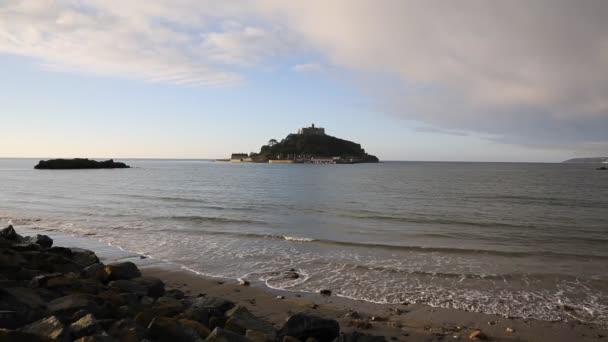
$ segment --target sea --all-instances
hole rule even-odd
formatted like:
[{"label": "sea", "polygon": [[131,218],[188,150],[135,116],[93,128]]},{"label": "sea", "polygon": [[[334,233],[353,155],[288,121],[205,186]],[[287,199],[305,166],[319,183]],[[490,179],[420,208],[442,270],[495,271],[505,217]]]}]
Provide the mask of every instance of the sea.
[{"label": "sea", "polygon": [[[229,163],[200,160],[122,160],[134,168],[107,170],[34,170],[37,159],[0,159],[0,224],[13,224],[17,230],[31,229],[93,240],[178,265],[185,270],[208,276],[247,280],[262,287],[310,293],[329,288],[335,295],[378,303],[424,303],[432,306],[552,321],[579,321],[606,327],[608,320],[608,172],[595,170],[594,165],[529,163],[394,162],[348,165],[274,164]],[[300,276],[289,276],[292,269]]]}]

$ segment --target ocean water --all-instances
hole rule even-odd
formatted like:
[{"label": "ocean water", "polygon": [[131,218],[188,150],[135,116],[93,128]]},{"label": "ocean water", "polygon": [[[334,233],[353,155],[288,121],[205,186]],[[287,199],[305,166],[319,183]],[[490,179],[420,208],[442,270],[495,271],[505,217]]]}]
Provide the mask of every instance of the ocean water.
[{"label": "ocean water", "polygon": [[[435,306],[546,320],[576,320],[606,326],[608,319],[608,172],[596,171],[593,166],[569,164],[394,162],[352,165],[312,165],[244,164],[203,161],[123,160],[135,168],[120,170],[34,170],[35,159],[0,159],[0,221],[28,229],[54,231],[99,240],[131,251],[174,262],[191,271],[212,276],[246,279],[271,288],[313,292],[328,288],[336,295],[383,303],[423,303]],[[292,268],[300,275],[297,279],[289,276]]]}]

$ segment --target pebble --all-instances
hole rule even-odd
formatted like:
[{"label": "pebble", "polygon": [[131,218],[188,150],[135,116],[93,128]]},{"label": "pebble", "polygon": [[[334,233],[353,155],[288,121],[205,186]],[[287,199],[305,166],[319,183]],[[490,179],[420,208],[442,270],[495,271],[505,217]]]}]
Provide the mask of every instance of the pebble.
[{"label": "pebble", "polygon": [[332,293],[332,291],[328,289],[323,289],[319,291],[320,294],[326,296],[330,296]]},{"label": "pebble", "polygon": [[249,286],[250,284],[250,282],[244,279],[239,279],[239,285],[244,286]]},{"label": "pebble", "polygon": [[506,330],[507,333],[513,333],[514,331],[514,329],[509,327],[507,327]]},{"label": "pebble", "polygon": [[280,300],[285,299],[285,297],[281,295],[280,295],[275,298],[277,299],[282,299]]}]

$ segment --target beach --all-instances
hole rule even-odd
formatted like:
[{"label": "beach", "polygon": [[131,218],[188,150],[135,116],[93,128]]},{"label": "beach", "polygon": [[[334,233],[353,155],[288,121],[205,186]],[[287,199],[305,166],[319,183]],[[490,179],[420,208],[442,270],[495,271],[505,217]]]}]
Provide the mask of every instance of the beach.
[{"label": "beach", "polygon": [[[550,322],[527,319],[505,317],[450,309],[435,308],[421,304],[378,304],[330,295],[274,290],[254,284],[244,284],[235,279],[215,278],[202,276],[173,263],[148,257],[105,244],[90,238],[70,236],[51,232],[49,236],[55,241],[55,246],[88,248],[99,256],[100,262],[107,265],[129,263],[137,265],[143,277],[162,280],[167,294],[172,289],[181,291],[185,294],[184,304],[200,298],[220,298],[245,308],[258,319],[269,323],[279,332],[289,317],[301,313],[338,322],[342,334],[362,333],[371,336],[383,336],[386,340],[415,341],[469,340],[474,333],[479,332],[479,340],[501,341],[596,341],[604,339],[608,331],[595,326],[574,321]],[[26,229],[22,233],[36,234],[36,230]],[[164,302],[159,296],[153,302]],[[112,289],[111,282],[103,286]],[[179,312],[168,315],[179,317]],[[111,316],[114,320],[126,318]],[[104,290],[99,288],[97,295]],[[31,249],[20,246],[21,249]]]}]

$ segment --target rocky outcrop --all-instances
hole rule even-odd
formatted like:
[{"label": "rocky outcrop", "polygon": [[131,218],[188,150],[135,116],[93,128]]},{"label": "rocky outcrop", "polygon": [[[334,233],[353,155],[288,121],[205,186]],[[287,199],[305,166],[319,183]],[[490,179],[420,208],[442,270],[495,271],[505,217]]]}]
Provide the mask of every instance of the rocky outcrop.
[{"label": "rocky outcrop", "polygon": [[112,159],[104,161],[100,161],[78,158],[74,159],[55,159],[44,161],[42,160],[33,168],[38,169],[101,169],[124,168],[129,168],[131,167],[121,162],[115,162]]},{"label": "rocky outcrop", "polygon": [[383,341],[374,337],[360,334],[339,335],[340,329],[337,321],[299,313],[290,317],[279,331],[271,324],[255,316],[245,307],[223,298],[200,296],[196,298],[188,297],[181,290],[165,289],[165,285],[160,279],[142,276],[136,265],[130,262],[124,262],[106,265],[101,262],[93,252],[76,248],[52,247],[52,239],[42,235],[31,237],[21,237],[13,227],[9,226],[0,231],[0,341],[48,341],[111,342],[120,341],[131,342],[154,341],[189,342],[215,341],[230,342],[257,341],[261,342],[280,341]]}]

